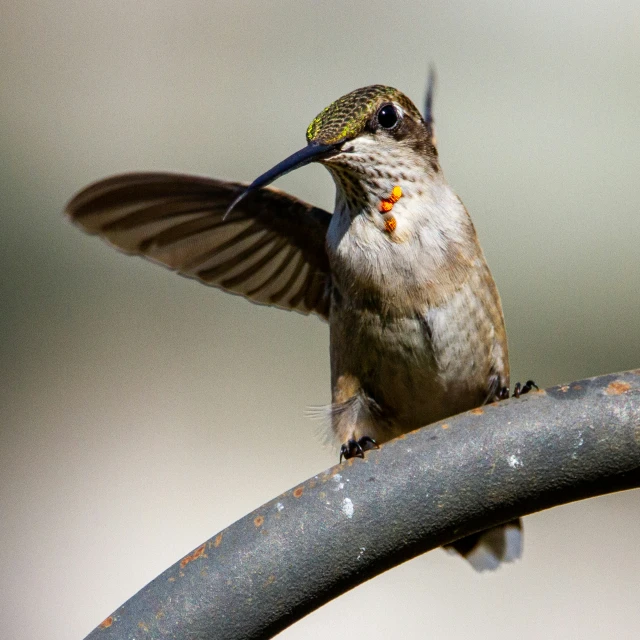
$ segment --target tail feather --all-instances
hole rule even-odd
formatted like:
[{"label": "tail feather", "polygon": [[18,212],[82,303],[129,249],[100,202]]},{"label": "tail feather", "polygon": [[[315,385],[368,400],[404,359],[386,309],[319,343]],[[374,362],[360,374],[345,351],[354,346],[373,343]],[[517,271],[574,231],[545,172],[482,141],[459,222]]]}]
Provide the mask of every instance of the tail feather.
[{"label": "tail feather", "polygon": [[522,524],[520,520],[515,520],[494,528],[479,532],[461,539],[444,547],[455,551],[461,555],[478,571],[494,570],[498,568],[502,562],[512,562],[521,557],[523,538]]}]

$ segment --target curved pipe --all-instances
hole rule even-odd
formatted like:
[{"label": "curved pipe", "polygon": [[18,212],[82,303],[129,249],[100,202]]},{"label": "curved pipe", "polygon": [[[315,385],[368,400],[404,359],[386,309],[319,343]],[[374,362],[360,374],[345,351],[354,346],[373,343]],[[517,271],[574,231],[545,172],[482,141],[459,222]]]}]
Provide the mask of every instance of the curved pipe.
[{"label": "curved pipe", "polygon": [[268,638],[333,598],[388,569],[418,555],[469,534],[550,507],[593,496],[640,486],[640,370],[592,378],[482,407],[413,432],[366,453],[365,460],[355,458],[311,478],[255,510],[197,548],[151,582],[89,634],[87,640],[121,640],[139,637],[166,638],[190,640]]}]

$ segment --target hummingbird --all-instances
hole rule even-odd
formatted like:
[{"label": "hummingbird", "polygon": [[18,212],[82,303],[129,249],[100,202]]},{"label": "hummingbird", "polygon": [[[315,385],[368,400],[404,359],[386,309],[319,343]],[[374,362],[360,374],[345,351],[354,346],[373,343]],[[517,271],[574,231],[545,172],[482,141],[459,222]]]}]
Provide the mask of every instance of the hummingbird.
[{"label": "hummingbird", "polygon": [[[331,402],[328,412],[332,435],[341,446],[340,459],[358,456],[399,435],[509,395],[510,377],[507,338],[499,294],[465,206],[444,178],[436,146],[432,111],[433,77],[431,73],[423,115],[401,91],[385,85],[371,85],[344,95],[320,112],[306,129],[306,145],[249,184],[171,173],[129,173],[104,179],[83,189],[67,204],[68,217],[85,231],[99,235],[124,253],[144,256],[183,275],[259,303],[318,316],[330,324]],[[490,569],[521,556],[522,540],[520,520],[455,541],[448,547],[462,554],[477,570]],[[335,182],[336,196],[333,214],[267,185],[285,174],[313,162],[325,165]],[[515,387],[515,396],[532,389],[533,381]]]}]

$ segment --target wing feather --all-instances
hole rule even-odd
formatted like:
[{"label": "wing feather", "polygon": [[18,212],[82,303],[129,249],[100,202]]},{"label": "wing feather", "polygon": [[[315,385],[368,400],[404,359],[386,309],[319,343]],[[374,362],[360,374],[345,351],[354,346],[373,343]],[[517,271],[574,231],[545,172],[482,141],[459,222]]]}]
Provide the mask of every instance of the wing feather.
[{"label": "wing feather", "polygon": [[226,221],[222,219],[228,206],[246,185],[199,177],[166,173],[136,173],[115,176],[90,185],[74,197],[66,207],[72,221],[88,232],[99,235],[125,253],[143,256],[206,284],[243,296],[255,302],[328,317],[331,276],[325,248],[325,240],[331,214],[275,189],[261,189],[241,201]]}]

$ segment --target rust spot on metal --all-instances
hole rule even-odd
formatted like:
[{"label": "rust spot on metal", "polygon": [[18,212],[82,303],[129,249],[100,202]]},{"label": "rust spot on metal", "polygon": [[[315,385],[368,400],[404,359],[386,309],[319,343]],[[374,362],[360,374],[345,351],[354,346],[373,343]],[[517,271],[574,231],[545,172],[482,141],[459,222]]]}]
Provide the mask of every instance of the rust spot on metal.
[{"label": "rust spot on metal", "polygon": [[450,425],[446,423],[445,423],[441,425],[441,428],[444,429],[448,429]]},{"label": "rust spot on metal", "polygon": [[138,623],[138,627],[144,631],[147,632],[149,631],[149,627],[142,621]]},{"label": "rust spot on metal", "polygon": [[313,488],[315,487],[317,483],[315,479],[311,479],[308,484],[309,484],[309,488]]},{"label": "rust spot on metal", "polygon": [[165,617],[165,613],[163,610],[159,610],[155,615],[156,619],[160,619]]},{"label": "rust spot on metal", "polygon": [[275,575],[272,574],[265,580],[264,585],[264,586],[268,586],[272,584],[276,579]]},{"label": "rust spot on metal", "polygon": [[582,386],[578,384],[575,384],[573,388],[573,389],[577,390],[581,390],[582,388]]},{"label": "rust spot on metal", "polygon": [[206,544],[202,544],[191,553],[183,558],[180,563],[181,568],[184,568],[188,563],[197,559],[204,555],[206,547]]},{"label": "rust spot on metal", "polygon": [[403,433],[399,435],[396,438],[401,440],[406,438],[406,433]]},{"label": "rust spot on metal", "polygon": [[570,385],[564,385],[560,387],[559,390],[560,391],[564,393],[565,393],[570,390]]},{"label": "rust spot on metal", "polygon": [[293,491],[293,495],[295,498],[299,498],[303,495],[304,489],[301,485],[300,487],[298,487]]},{"label": "rust spot on metal", "polygon": [[627,392],[631,389],[631,385],[625,382],[621,381],[612,381],[608,386],[605,391],[606,395],[620,395]]},{"label": "rust spot on metal", "polygon": [[264,517],[260,515],[254,518],[254,525],[257,527],[261,527],[264,522]]},{"label": "rust spot on metal", "polygon": [[484,414],[484,410],[482,408],[478,407],[479,408],[472,409],[470,412],[471,414],[476,415],[480,415]]},{"label": "rust spot on metal", "polygon": [[213,544],[216,548],[220,545],[222,541],[223,535],[222,533],[219,533],[216,537]]},{"label": "rust spot on metal", "polygon": [[108,616],[99,626],[99,627],[104,629],[109,627],[113,624],[114,620],[113,616]]}]

